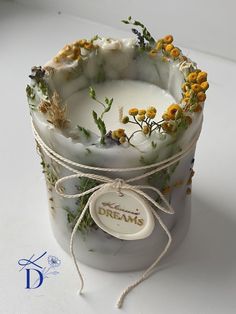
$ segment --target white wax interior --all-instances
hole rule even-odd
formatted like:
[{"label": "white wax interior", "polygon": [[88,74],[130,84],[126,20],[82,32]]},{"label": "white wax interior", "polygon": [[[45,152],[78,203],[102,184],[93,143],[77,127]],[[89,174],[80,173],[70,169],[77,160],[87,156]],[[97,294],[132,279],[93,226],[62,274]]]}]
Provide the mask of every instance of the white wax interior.
[{"label": "white wax interior", "polygon": [[[153,84],[140,81],[130,80],[114,80],[98,84],[94,84],[93,87],[95,90],[97,99],[104,102],[105,97],[112,98],[114,99],[111,110],[108,113],[104,115],[104,119],[107,129],[107,131],[119,128],[125,128],[127,134],[129,134],[133,131],[137,130],[137,126],[133,124],[129,123],[125,125],[119,122],[119,115],[120,109],[122,106],[124,115],[128,115],[128,110],[133,107],[141,108],[145,109],[149,106],[154,106],[157,110],[157,114],[156,121],[160,120],[165,110],[170,104],[175,103],[175,100],[168,92]],[[68,111],[68,118],[71,123],[71,128],[75,128],[79,125],[96,133],[99,133],[97,128],[93,120],[92,113],[93,109],[95,111],[100,115],[103,110],[102,106],[89,97],[88,88],[75,93],[66,100]]]}]

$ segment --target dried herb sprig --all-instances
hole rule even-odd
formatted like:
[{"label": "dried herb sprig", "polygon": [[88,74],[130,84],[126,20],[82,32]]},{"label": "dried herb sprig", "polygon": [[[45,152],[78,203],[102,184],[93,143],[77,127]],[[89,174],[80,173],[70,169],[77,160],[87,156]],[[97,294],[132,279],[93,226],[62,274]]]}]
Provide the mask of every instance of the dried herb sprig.
[{"label": "dried herb sprig", "polygon": [[55,91],[51,98],[47,101],[42,100],[38,107],[39,111],[46,115],[48,117],[47,121],[52,124],[56,127],[62,129],[67,128],[69,123],[69,122],[66,118],[66,112],[67,108],[66,105],[61,104],[61,100],[57,92]]},{"label": "dried herb sprig", "polygon": [[46,163],[43,158],[43,156],[41,156],[41,165],[43,169],[42,173],[43,172],[44,173],[46,180],[46,181],[49,185],[54,187],[56,182],[58,179],[58,177],[55,170],[51,165]]},{"label": "dried herb sprig", "polygon": [[[85,206],[88,201],[88,200],[91,195],[91,193],[90,193],[79,198],[77,202],[76,201],[77,206],[76,211],[73,211],[67,207],[64,208],[65,211],[66,209],[68,222],[74,227],[74,226]],[[81,177],[79,180],[79,185],[74,186],[78,189],[78,190],[81,194],[82,193],[98,185],[100,183],[90,178]],[[96,225],[93,220],[89,212],[90,211],[87,211],[84,216],[78,228],[78,230],[84,233],[90,229],[91,228],[96,228]]]},{"label": "dried herb sprig", "polygon": [[134,26],[136,26],[140,28],[140,32],[137,28],[132,28],[132,32],[137,36],[138,40],[138,44],[141,49],[144,50],[150,51],[155,45],[156,41],[155,40],[152,36],[150,32],[148,30],[145,25],[140,22],[136,20],[132,20],[132,18],[130,15],[127,20],[123,20],[121,21],[125,24],[128,24]]},{"label": "dried herb sprig", "polygon": [[28,76],[33,80],[35,80],[38,84],[41,81],[45,74],[45,70],[40,66],[36,67],[38,66],[34,66],[33,68],[32,66],[31,73],[32,71],[31,75]]},{"label": "dried herb sprig", "polygon": [[101,105],[104,109],[101,115],[99,117],[98,114],[94,111],[92,112],[94,121],[98,128],[100,132],[101,136],[100,143],[103,145],[105,145],[105,137],[107,132],[105,123],[103,119],[105,113],[109,112],[111,108],[113,102],[113,98],[109,99],[110,98],[105,97],[105,101],[103,102],[97,99],[95,89],[94,91],[93,87],[89,87],[89,94],[91,98]]},{"label": "dried herb sprig", "polygon": [[77,124],[78,129],[84,134],[86,138],[89,138],[91,135],[90,131],[85,128],[78,125]]},{"label": "dried herb sprig", "polygon": [[45,80],[44,78],[45,74],[46,71],[40,66],[33,66],[31,70],[31,75],[28,76],[37,84],[39,88],[42,92],[42,93],[48,100],[49,93],[49,89],[48,85]]},{"label": "dried herb sprig", "polygon": [[26,93],[30,109],[32,110],[36,110],[37,108],[35,104],[35,97],[36,95],[34,89],[29,85],[27,85],[26,88]]}]

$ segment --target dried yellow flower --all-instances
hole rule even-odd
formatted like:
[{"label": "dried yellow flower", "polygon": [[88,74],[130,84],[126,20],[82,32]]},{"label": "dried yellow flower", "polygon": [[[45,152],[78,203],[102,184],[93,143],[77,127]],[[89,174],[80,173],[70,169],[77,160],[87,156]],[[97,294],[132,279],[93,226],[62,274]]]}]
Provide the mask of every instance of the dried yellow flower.
[{"label": "dried yellow flower", "polygon": [[164,43],[171,44],[173,41],[173,36],[172,35],[168,35],[163,38]]},{"label": "dried yellow flower", "polygon": [[128,115],[135,116],[138,114],[138,109],[136,108],[132,108],[130,109],[129,109],[128,113],[130,114]]},{"label": "dried yellow flower", "polygon": [[145,119],[145,115],[138,115],[137,118],[138,121],[144,121]]},{"label": "dried yellow flower", "polygon": [[147,118],[152,119],[154,119],[156,115],[156,112],[153,110],[147,110],[146,114]]},{"label": "dried yellow flower", "polygon": [[115,129],[115,134],[116,138],[126,137],[125,136],[125,130],[120,128],[116,130]]},{"label": "dried yellow flower", "polygon": [[209,88],[209,84],[206,80],[205,82],[203,82],[200,84],[201,88],[205,91]]},{"label": "dried yellow flower", "polygon": [[169,119],[174,120],[176,116],[177,111],[178,112],[182,113],[182,108],[178,105],[180,104],[174,104],[170,105],[167,109],[167,115],[171,118]]},{"label": "dried yellow flower", "polygon": [[148,126],[144,126],[142,129],[143,133],[146,135],[150,133],[150,127]]},{"label": "dried yellow flower", "polygon": [[170,51],[175,48],[174,47],[172,44],[168,44],[167,46],[166,44],[165,51],[168,52],[172,52]]},{"label": "dried yellow flower", "polygon": [[141,115],[145,115],[146,114],[146,110],[144,109],[139,109],[138,114]]},{"label": "dried yellow flower", "polygon": [[151,106],[147,108],[147,111],[152,111],[156,113],[157,113],[157,109],[153,106]]},{"label": "dried yellow flower", "polygon": [[123,124],[127,124],[129,121],[129,117],[128,116],[124,116],[121,121]]},{"label": "dried yellow flower", "polygon": [[191,89],[196,93],[200,92],[202,89],[200,85],[201,84],[195,84],[197,83],[191,85]]},{"label": "dried yellow flower", "polygon": [[187,81],[188,81],[192,83],[196,82],[197,77],[197,73],[195,72],[191,72],[187,77]]},{"label": "dried yellow flower", "polygon": [[207,73],[202,71],[198,73],[197,78],[197,83],[201,84],[202,83],[206,81],[207,79]]},{"label": "dried yellow flower", "polygon": [[119,140],[120,144],[124,144],[126,141],[126,137],[122,136],[124,137],[120,137]]},{"label": "dried yellow flower", "polygon": [[113,133],[111,134],[112,138],[113,139],[117,139],[116,132],[115,130],[111,132]]},{"label": "dried yellow flower", "polygon": [[172,57],[177,58],[180,54],[180,50],[179,49],[175,47],[175,48],[170,51],[170,53]]},{"label": "dried yellow flower", "polygon": [[197,95],[198,100],[201,102],[205,101],[206,97],[206,94],[203,92],[198,92]]}]

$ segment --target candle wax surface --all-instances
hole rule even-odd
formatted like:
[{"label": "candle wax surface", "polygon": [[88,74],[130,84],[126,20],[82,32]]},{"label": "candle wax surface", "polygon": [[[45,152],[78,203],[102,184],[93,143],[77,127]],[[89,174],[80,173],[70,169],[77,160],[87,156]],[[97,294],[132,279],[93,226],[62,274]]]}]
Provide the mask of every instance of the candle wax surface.
[{"label": "candle wax surface", "polygon": [[[120,107],[121,109],[123,106],[123,115],[128,115],[128,110],[133,107],[140,109],[145,109],[150,106],[154,106],[157,110],[157,115],[155,119],[157,121],[161,120],[161,116],[169,105],[176,102],[175,100],[168,92],[153,84],[140,81],[130,80],[114,80],[98,84],[94,84],[93,87],[96,93],[96,98],[100,101],[104,103],[104,97],[113,98],[113,103],[109,112],[104,114],[104,120],[106,125],[107,131],[121,128],[125,128],[127,135],[138,129],[136,125],[129,123],[124,125],[119,120]],[[99,117],[103,110],[102,105],[93,100],[89,95],[89,90],[87,88],[73,94],[73,95],[66,99],[68,114],[68,118],[71,123],[71,128],[77,128],[78,125],[99,134],[98,130],[93,120],[92,112],[93,110],[97,112]],[[133,120],[131,116],[130,118],[131,122]]]}]

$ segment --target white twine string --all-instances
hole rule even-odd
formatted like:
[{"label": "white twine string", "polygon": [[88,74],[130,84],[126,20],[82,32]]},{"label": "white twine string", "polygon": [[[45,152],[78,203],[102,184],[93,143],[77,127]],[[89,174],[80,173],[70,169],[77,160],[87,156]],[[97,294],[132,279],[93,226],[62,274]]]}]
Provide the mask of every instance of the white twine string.
[{"label": "white twine string", "polygon": [[[195,148],[201,129],[201,127],[190,143],[185,149],[169,158],[154,164],[145,166],[130,168],[108,168],[94,167],[74,162],[62,156],[46,145],[46,144],[39,135],[32,122],[32,127],[34,136],[37,143],[48,157],[74,174],[66,176],[57,180],[55,187],[56,192],[61,196],[65,198],[78,198],[88,194],[91,194],[74,227],[71,235],[70,244],[70,251],[78,274],[80,278],[81,284],[79,292],[81,295],[84,285],[84,281],[75,256],[74,249],[74,238],[77,230],[83,218],[91,203],[92,199],[96,196],[96,192],[107,187],[114,187],[121,196],[122,194],[122,190],[130,190],[135,192],[151,203],[156,208],[168,214],[174,214],[174,211],[172,207],[161,192],[155,187],[147,185],[131,185],[128,183],[140,180],[171,166],[189,154]],[[162,252],[149,268],[143,273],[141,277],[123,291],[117,302],[117,307],[121,308],[127,294],[143,281],[149,277],[156,266],[166,253],[171,245],[172,239],[171,235],[167,227],[152,206],[151,211],[167,235],[168,237],[168,242]],[[65,194],[61,183],[72,179],[81,177],[86,177],[103,183],[84,192],[76,194]],[[88,169],[95,171],[116,172],[127,172],[132,171],[153,169],[141,175],[124,180],[119,178],[113,179],[105,176],[97,175],[93,173],[84,173],[69,166],[74,166],[79,168]],[[150,196],[143,191],[145,189],[151,190],[158,194],[158,195],[165,206],[163,206],[158,202],[154,201]]]}]

